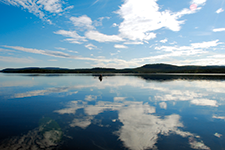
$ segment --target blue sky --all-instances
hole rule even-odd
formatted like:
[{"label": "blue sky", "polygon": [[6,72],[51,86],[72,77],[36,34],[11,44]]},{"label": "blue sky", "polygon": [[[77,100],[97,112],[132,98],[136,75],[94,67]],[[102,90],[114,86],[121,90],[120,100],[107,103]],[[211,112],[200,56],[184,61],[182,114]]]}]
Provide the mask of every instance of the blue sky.
[{"label": "blue sky", "polygon": [[109,67],[118,68],[137,67],[145,64],[160,63],[167,63],[177,65],[225,65],[225,7],[224,0],[139,0],[53,0],[0,0],[0,69],[11,67],[29,67],[33,66],[42,67],[88,68],[97,67]]}]

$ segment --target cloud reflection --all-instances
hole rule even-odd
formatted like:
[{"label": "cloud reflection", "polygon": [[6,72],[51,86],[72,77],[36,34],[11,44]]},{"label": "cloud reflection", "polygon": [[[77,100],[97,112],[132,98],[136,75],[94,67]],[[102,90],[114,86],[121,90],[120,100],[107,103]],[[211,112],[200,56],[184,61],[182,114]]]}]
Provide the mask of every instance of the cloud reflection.
[{"label": "cloud reflection", "polygon": [[77,119],[75,118],[70,125],[72,127],[76,127],[77,126],[84,129],[90,125],[91,124],[91,120],[94,118],[92,116],[88,116],[86,117]]},{"label": "cloud reflection", "polygon": [[[221,96],[220,97],[214,94],[215,92],[223,94],[225,89],[223,82],[203,80],[203,81],[198,80],[192,81],[182,80],[178,80],[171,82],[158,82],[152,81],[151,84],[133,76],[129,77],[125,76],[115,76],[111,77],[107,77],[104,83],[99,84],[96,80],[90,80],[90,82],[83,84],[71,86],[55,87],[44,89],[31,91],[23,93],[18,93],[11,97],[16,98],[20,98],[44,95],[48,95],[54,93],[65,93],[64,97],[73,94],[77,94],[77,89],[90,88],[92,89],[95,88],[99,90],[103,89],[110,88],[110,92],[116,93],[118,95],[122,95],[120,88],[127,86],[150,93],[151,99],[153,101],[158,101],[162,102],[171,101],[188,101],[192,104],[200,106],[208,106],[217,107],[223,104],[225,99]],[[90,101],[95,101],[99,95],[86,95],[85,100]],[[127,98],[122,96],[120,97],[115,97],[114,100],[117,101],[122,101]],[[168,108],[164,106],[163,109]]]},{"label": "cloud reflection", "polygon": [[[198,140],[194,134],[180,130],[184,126],[180,121],[180,116],[177,114],[173,114],[162,117],[155,115],[156,111],[155,107],[151,106],[147,103],[140,102],[126,101],[122,98],[114,97],[114,102],[99,101],[94,105],[90,105],[86,102],[81,100],[77,101],[73,101],[68,104],[68,108],[54,111],[60,114],[75,114],[78,109],[83,108],[85,114],[84,118],[76,118],[69,124],[71,128],[77,126],[84,129],[88,127],[92,123],[95,116],[105,111],[118,111],[118,120],[124,125],[120,129],[114,132],[124,144],[128,148],[134,150],[141,150],[149,148],[152,149],[157,148],[156,145],[159,135],[169,136],[171,133],[179,135],[185,138],[191,137],[193,139],[190,143],[187,139],[191,147],[195,148],[199,143],[199,142],[192,142]],[[200,142],[203,146],[209,148],[202,142]],[[163,107],[165,108],[165,104],[162,102]],[[115,122],[114,118],[111,122]],[[198,147],[197,149],[202,149]]]},{"label": "cloud reflection", "polygon": [[54,93],[64,93],[68,92],[67,95],[67,96],[70,95],[77,94],[78,92],[79,91],[69,92],[68,91],[73,89],[73,88],[71,89],[71,87],[59,87],[55,88],[49,88],[45,90],[37,90],[31,91],[24,93],[18,93],[11,97],[14,98],[21,98],[30,97],[37,96],[48,95]]},{"label": "cloud reflection", "polygon": [[55,149],[60,141],[63,133],[62,133],[61,129],[56,121],[55,121],[50,118],[43,118],[41,119],[40,120],[40,125],[39,127],[29,131],[27,134],[20,136],[13,137],[5,140],[0,143],[0,149],[3,150],[40,150],[44,149],[51,150]]}]

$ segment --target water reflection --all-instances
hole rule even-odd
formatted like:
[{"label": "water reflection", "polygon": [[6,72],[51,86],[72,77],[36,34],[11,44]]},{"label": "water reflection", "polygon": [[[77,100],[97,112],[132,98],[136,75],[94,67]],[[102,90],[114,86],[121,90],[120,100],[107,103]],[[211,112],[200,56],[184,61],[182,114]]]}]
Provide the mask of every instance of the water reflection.
[{"label": "water reflection", "polygon": [[63,134],[60,127],[56,121],[51,119],[52,118],[41,118],[39,122],[39,127],[34,129],[30,131],[26,134],[21,136],[15,137],[10,138],[5,140],[0,143],[0,149],[3,150],[15,150],[19,149],[24,150],[34,150],[45,149],[52,150],[56,148],[62,137],[62,133]]},{"label": "water reflection", "polygon": [[[77,84],[69,86],[64,86],[66,85],[61,86],[49,87],[50,88],[36,90],[13,94],[12,98],[21,98],[37,96],[42,96],[61,93],[60,95],[65,97],[69,95],[77,94],[79,91],[79,89],[87,88],[94,89],[105,89],[110,88],[110,92],[118,94],[118,95],[123,94],[120,90],[121,89],[128,86],[134,88],[136,88],[134,92],[137,93],[138,91],[142,92],[149,93],[149,97],[148,98],[152,101],[157,101],[165,105],[162,107],[166,108],[165,104],[160,102],[173,101],[189,101],[192,105],[208,106],[217,107],[223,104],[225,99],[223,96],[215,95],[215,93],[219,93],[223,94],[225,89],[225,81],[210,81],[198,80],[194,81],[180,80],[176,80],[172,82],[165,82],[163,85],[159,82],[144,82],[133,77],[116,76],[114,77],[108,77],[108,79],[101,83],[90,81],[92,82],[84,82],[84,84]],[[88,100],[96,99],[96,96],[90,95],[85,98]],[[163,77],[166,78],[168,77]],[[128,93],[131,94],[133,93]]]},{"label": "water reflection", "polygon": [[225,74],[187,74],[189,73],[185,74],[165,74],[167,73],[163,74],[164,73],[160,74],[144,74],[134,75],[148,81],[161,81],[161,82],[165,81],[182,80],[216,80],[214,81],[218,80],[221,81],[225,80]]},{"label": "water reflection", "polygon": [[[139,102],[125,101],[125,98],[121,97],[115,97],[113,102],[109,102],[99,101],[94,105],[90,105],[85,101],[70,101],[67,108],[54,111],[62,115],[67,114],[74,114],[74,118],[69,125],[70,127],[74,127],[78,126],[84,129],[93,123],[94,117],[105,111],[118,111],[118,118],[112,119],[111,122],[119,121],[124,125],[120,129],[114,132],[114,134],[118,135],[120,140],[124,143],[125,147],[134,150],[141,150],[149,148],[153,149],[157,148],[156,144],[158,139],[158,134],[168,136],[171,134],[176,134],[182,137],[187,138],[187,142],[189,141],[190,146],[195,149],[211,149],[205,145],[198,135],[185,131],[178,129],[184,126],[180,121],[180,115],[176,114],[167,115],[162,118],[156,115],[156,111],[155,107],[151,106],[147,103]],[[76,118],[76,110],[83,108],[85,113],[84,118]],[[102,124],[97,124],[100,126]]]},{"label": "water reflection", "polygon": [[[145,75],[131,76],[107,76],[107,79],[102,82],[92,76],[60,76],[49,77],[41,76],[22,76],[24,80],[23,85],[19,77],[14,87],[10,81],[10,77],[0,85],[0,89],[8,92],[7,101],[14,105],[24,101],[29,104],[26,106],[30,108],[30,103],[34,103],[38,105],[45,105],[45,102],[40,104],[40,100],[48,102],[52,100],[51,104],[55,106],[50,115],[55,117],[51,118],[42,118],[39,122],[39,127],[29,131],[22,135],[3,140],[0,145],[0,149],[17,149],[21,148],[26,149],[64,149],[66,143],[75,143],[65,149],[74,149],[79,147],[86,149],[130,149],[134,150],[153,149],[161,149],[162,143],[166,138],[173,139],[176,135],[179,140],[172,140],[173,146],[185,145],[186,149],[211,149],[225,148],[224,144],[217,146],[218,142],[225,143],[223,139],[225,133],[222,129],[225,124],[225,115],[224,108],[225,100],[224,96],[225,86],[225,81],[221,77],[211,80],[212,76],[208,77],[201,76],[201,78],[195,77],[170,75],[172,76]],[[0,116],[11,114],[17,115],[17,111],[10,109],[11,112],[0,111]],[[6,101],[1,101],[0,109],[5,107]],[[4,92],[0,93],[0,98],[6,95]],[[19,111],[23,111],[24,108],[17,106]],[[85,140],[84,145],[78,141]],[[38,116],[45,116],[44,112]],[[69,137],[70,142],[65,142],[69,140],[64,137]],[[85,144],[91,146],[83,148]],[[107,134],[107,139],[102,135]],[[0,119],[4,121],[4,117],[0,117]],[[111,147],[116,144],[116,148]]]},{"label": "water reflection", "polygon": [[100,83],[103,79],[103,76],[101,75],[99,75],[99,77]]}]

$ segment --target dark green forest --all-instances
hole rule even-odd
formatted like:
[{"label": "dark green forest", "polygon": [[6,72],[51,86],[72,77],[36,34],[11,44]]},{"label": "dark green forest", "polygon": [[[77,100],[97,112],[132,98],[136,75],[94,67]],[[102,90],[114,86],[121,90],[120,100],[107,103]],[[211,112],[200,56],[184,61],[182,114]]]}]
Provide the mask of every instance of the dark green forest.
[{"label": "dark green forest", "polygon": [[33,67],[23,68],[8,68],[1,70],[1,72],[6,73],[225,73],[225,66],[179,66],[167,64],[147,64],[140,67],[134,68],[117,69],[113,68],[99,68],[101,67],[88,69],[89,68],[81,69],[76,69],[56,68],[48,67],[46,68]]}]

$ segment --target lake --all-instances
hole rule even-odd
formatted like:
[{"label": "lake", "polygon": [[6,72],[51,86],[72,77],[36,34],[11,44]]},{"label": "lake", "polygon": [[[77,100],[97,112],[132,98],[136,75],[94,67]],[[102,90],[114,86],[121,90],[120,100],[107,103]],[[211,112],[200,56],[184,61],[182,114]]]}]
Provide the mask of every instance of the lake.
[{"label": "lake", "polygon": [[103,78],[100,82],[98,75],[84,74],[4,74],[0,73],[0,150],[28,150],[51,149],[64,150],[142,150],[146,149],[163,150],[188,150],[192,149],[217,150],[225,149],[225,75],[192,75],[184,74],[180,75],[176,74],[130,74],[126,75],[118,74],[103,74]]}]

